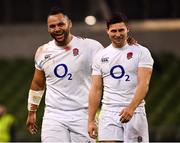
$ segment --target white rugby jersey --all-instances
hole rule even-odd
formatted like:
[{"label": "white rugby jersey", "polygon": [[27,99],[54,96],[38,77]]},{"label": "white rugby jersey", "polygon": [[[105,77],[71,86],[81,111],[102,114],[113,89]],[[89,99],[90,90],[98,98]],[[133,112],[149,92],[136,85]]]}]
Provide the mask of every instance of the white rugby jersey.
[{"label": "white rugby jersey", "polygon": [[104,47],[98,42],[94,40],[90,39],[81,39],[83,38],[73,36],[73,38],[69,44],[65,47],[60,47],[55,44],[55,39],[49,42],[38,48],[35,57],[35,67],[40,70],[44,71],[46,79],[46,89],[45,102],[46,106],[51,107],[54,109],[59,109],[64,111],[69,110],[74,111],[83,108],[87,108],[88,100],[88,95],[91,82],[92,64],[92,60],[95,55],[99,50]]},{"label": "white rugby jersey", "polygon": [[[93,70],[92,75],[102,75],[104,88],[103,97],[103,107],[101,108],[113,110],[117,108],[118,107],[126,106],[130,103],[133,96],[134,96],[137,84],[137,71],[138,67],[145,67],[152,68],[153,66],[153,62],[154,62],[150,53],[148,49],[140,45],[129,45],[127,44],[121,48],[114,48],[112,44],[106,48],[99,52],[94,61],[93,66]],[[138,106],[144,106],[144,99],[143,102]]]}]

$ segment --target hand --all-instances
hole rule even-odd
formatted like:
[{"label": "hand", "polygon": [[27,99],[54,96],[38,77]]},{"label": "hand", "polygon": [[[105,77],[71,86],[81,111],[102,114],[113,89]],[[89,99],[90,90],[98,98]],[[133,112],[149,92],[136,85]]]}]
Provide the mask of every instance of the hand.
[{"label": "hand", "polygon": [[134,112],[131,108],[127,107],[126,107],[123,109],[122,110],[119,115],[120,117],[120,121],[123,123],[127,123],[132,117]]},{"label": "hand", "polygon": [[97,126],[95,122],[96,121],[92,121],[88,123],[88,133],[91,138],[96,139],[97,135]]},{"label": "hand", "polygon": [[33,135],[37,133],[38,132],[38,128],[36,124],[36,112],[34,111],[29,111],[26,124],[28,131]]},{"label": "hand", "polygon": [[129,45],[134,45],[132,44],[137,45],[138,41],[137,43],[137,39],[136,41],[133,37],[128,37],[127,41]]}]

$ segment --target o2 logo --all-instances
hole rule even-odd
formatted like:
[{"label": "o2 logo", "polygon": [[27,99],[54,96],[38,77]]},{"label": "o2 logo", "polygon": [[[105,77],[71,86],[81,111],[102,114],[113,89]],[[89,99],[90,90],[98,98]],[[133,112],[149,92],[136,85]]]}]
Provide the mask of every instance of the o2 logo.
[{"label": "o2 logo", "polygon": [[[68,73],[68,67],[64,64],[61,64],[57,65],[54,69],[54,75],[55,73],[56,77],[61,78],[63,78],[67,76],[68,78],[68,80],[72,80],[72,74],[70,73]],[[58,71],[64,71],[64,73],[58,73]]]},{"label": "o2 logo", "polygon": [[[121,79],[119,78],[125,77],[125,81],[130,81],[129,76],[130,75],[125,75],[125,71],[123,67],[124,66],[118,65],[114,66],[113,66],[110,71],[110,75],[114,78],[117,79]],[[117,72],[121,74],[116,74],[114,73],[118,73]]]}]

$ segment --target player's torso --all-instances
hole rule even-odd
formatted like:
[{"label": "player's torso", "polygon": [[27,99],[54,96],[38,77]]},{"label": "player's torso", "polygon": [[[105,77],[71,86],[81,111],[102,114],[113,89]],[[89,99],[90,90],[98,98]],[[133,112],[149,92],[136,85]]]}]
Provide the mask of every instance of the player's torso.
[{"label": "player's torso", "polygon": [[103,54],[101,60],[101,62],[102,74],[105,86],[109,86],[108,87],[113,89],[114,90],[124,90],[135,87],[135,86],[137,82],[137,76],[138,58],[138,51],[133,49],[133,47],[127,45],[121,49],[111,47],[107,47],[107,49]]},{"label": "player's torso", "polygon": [[[118,49],[119,48],[115,48],[111,45],[104,50],[101,55],[101,70],[103,78],[104,87],[103,98],[103,104],[102,109],[114,111],[119,111],[119,107],[123,107],[129,105],[135,93],[138,82],[137,76],[138,68],[139,67],[142,54],[143,47],[139,45],[139,46],[135,45],[131,46],[130,45],[126,45],[122,48]],[[144,105],[144,99],[141,104],[139,106],[143,107]],[[140,110],[142,109],[136,109],[138,110],[136,111]]]},{"label": "player's torso", "polygon": [[88,40],[85,40],[80,38],[74,37],[73,39],[66,48],[62,47],[58,47],[54,44],[51,42],[45,46],[42,54],[41,57],[43,59],[41,64],[40,62],[40,64],[45,74],[46,78],[46,84],[47,88],[46,93],[46,105],[52,106],[53,108],[57,108],[63,110],[77,110],[81,108],[86,108],[87,106],[88,92],[90,86],[91,80],[91,69],[93,52],[91,52],[95,49]]},{"label": "player's torso", "polygon": [[65,48],[63,46],[63,48],[55,46],[56,47],[48,47],[48,50],[44,53],[44,57],[46,58],[43,65],[43,69],[45,73],[46,79],[47,84],[59,84],[62,86],[70,86],[72,83],[75,87],[74,82],[77,82],[77,78],[79,80],[84,79],[84,76],[88,76],[91,71],[90,72],[90,67],[87,66],[90,64],[91,64],[91,62],[88,58],[88,50],[84,45],[83,41],[81,40],[76,40],[76,42],[72,42],[69,46]]}]

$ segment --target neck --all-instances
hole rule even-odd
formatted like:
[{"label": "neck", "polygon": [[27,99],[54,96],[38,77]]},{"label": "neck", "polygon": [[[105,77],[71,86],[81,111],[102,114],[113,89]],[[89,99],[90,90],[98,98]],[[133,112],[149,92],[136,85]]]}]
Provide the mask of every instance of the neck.
[{"label": "neck", "polygon": [[59,42],[55,41],[56,45],[59,46],[66,46],[70,43],[73,38],[73,35],[71,34],[69,34],[67,38],[68,39],[63,42]]},{"label": "neck", "polygon": [[123,42],[125,43],[118,43],[120,44],[114,43],[112,43],[113,47],[117,48],[121,48],[125,46],[127,43],[127,41]]}]

